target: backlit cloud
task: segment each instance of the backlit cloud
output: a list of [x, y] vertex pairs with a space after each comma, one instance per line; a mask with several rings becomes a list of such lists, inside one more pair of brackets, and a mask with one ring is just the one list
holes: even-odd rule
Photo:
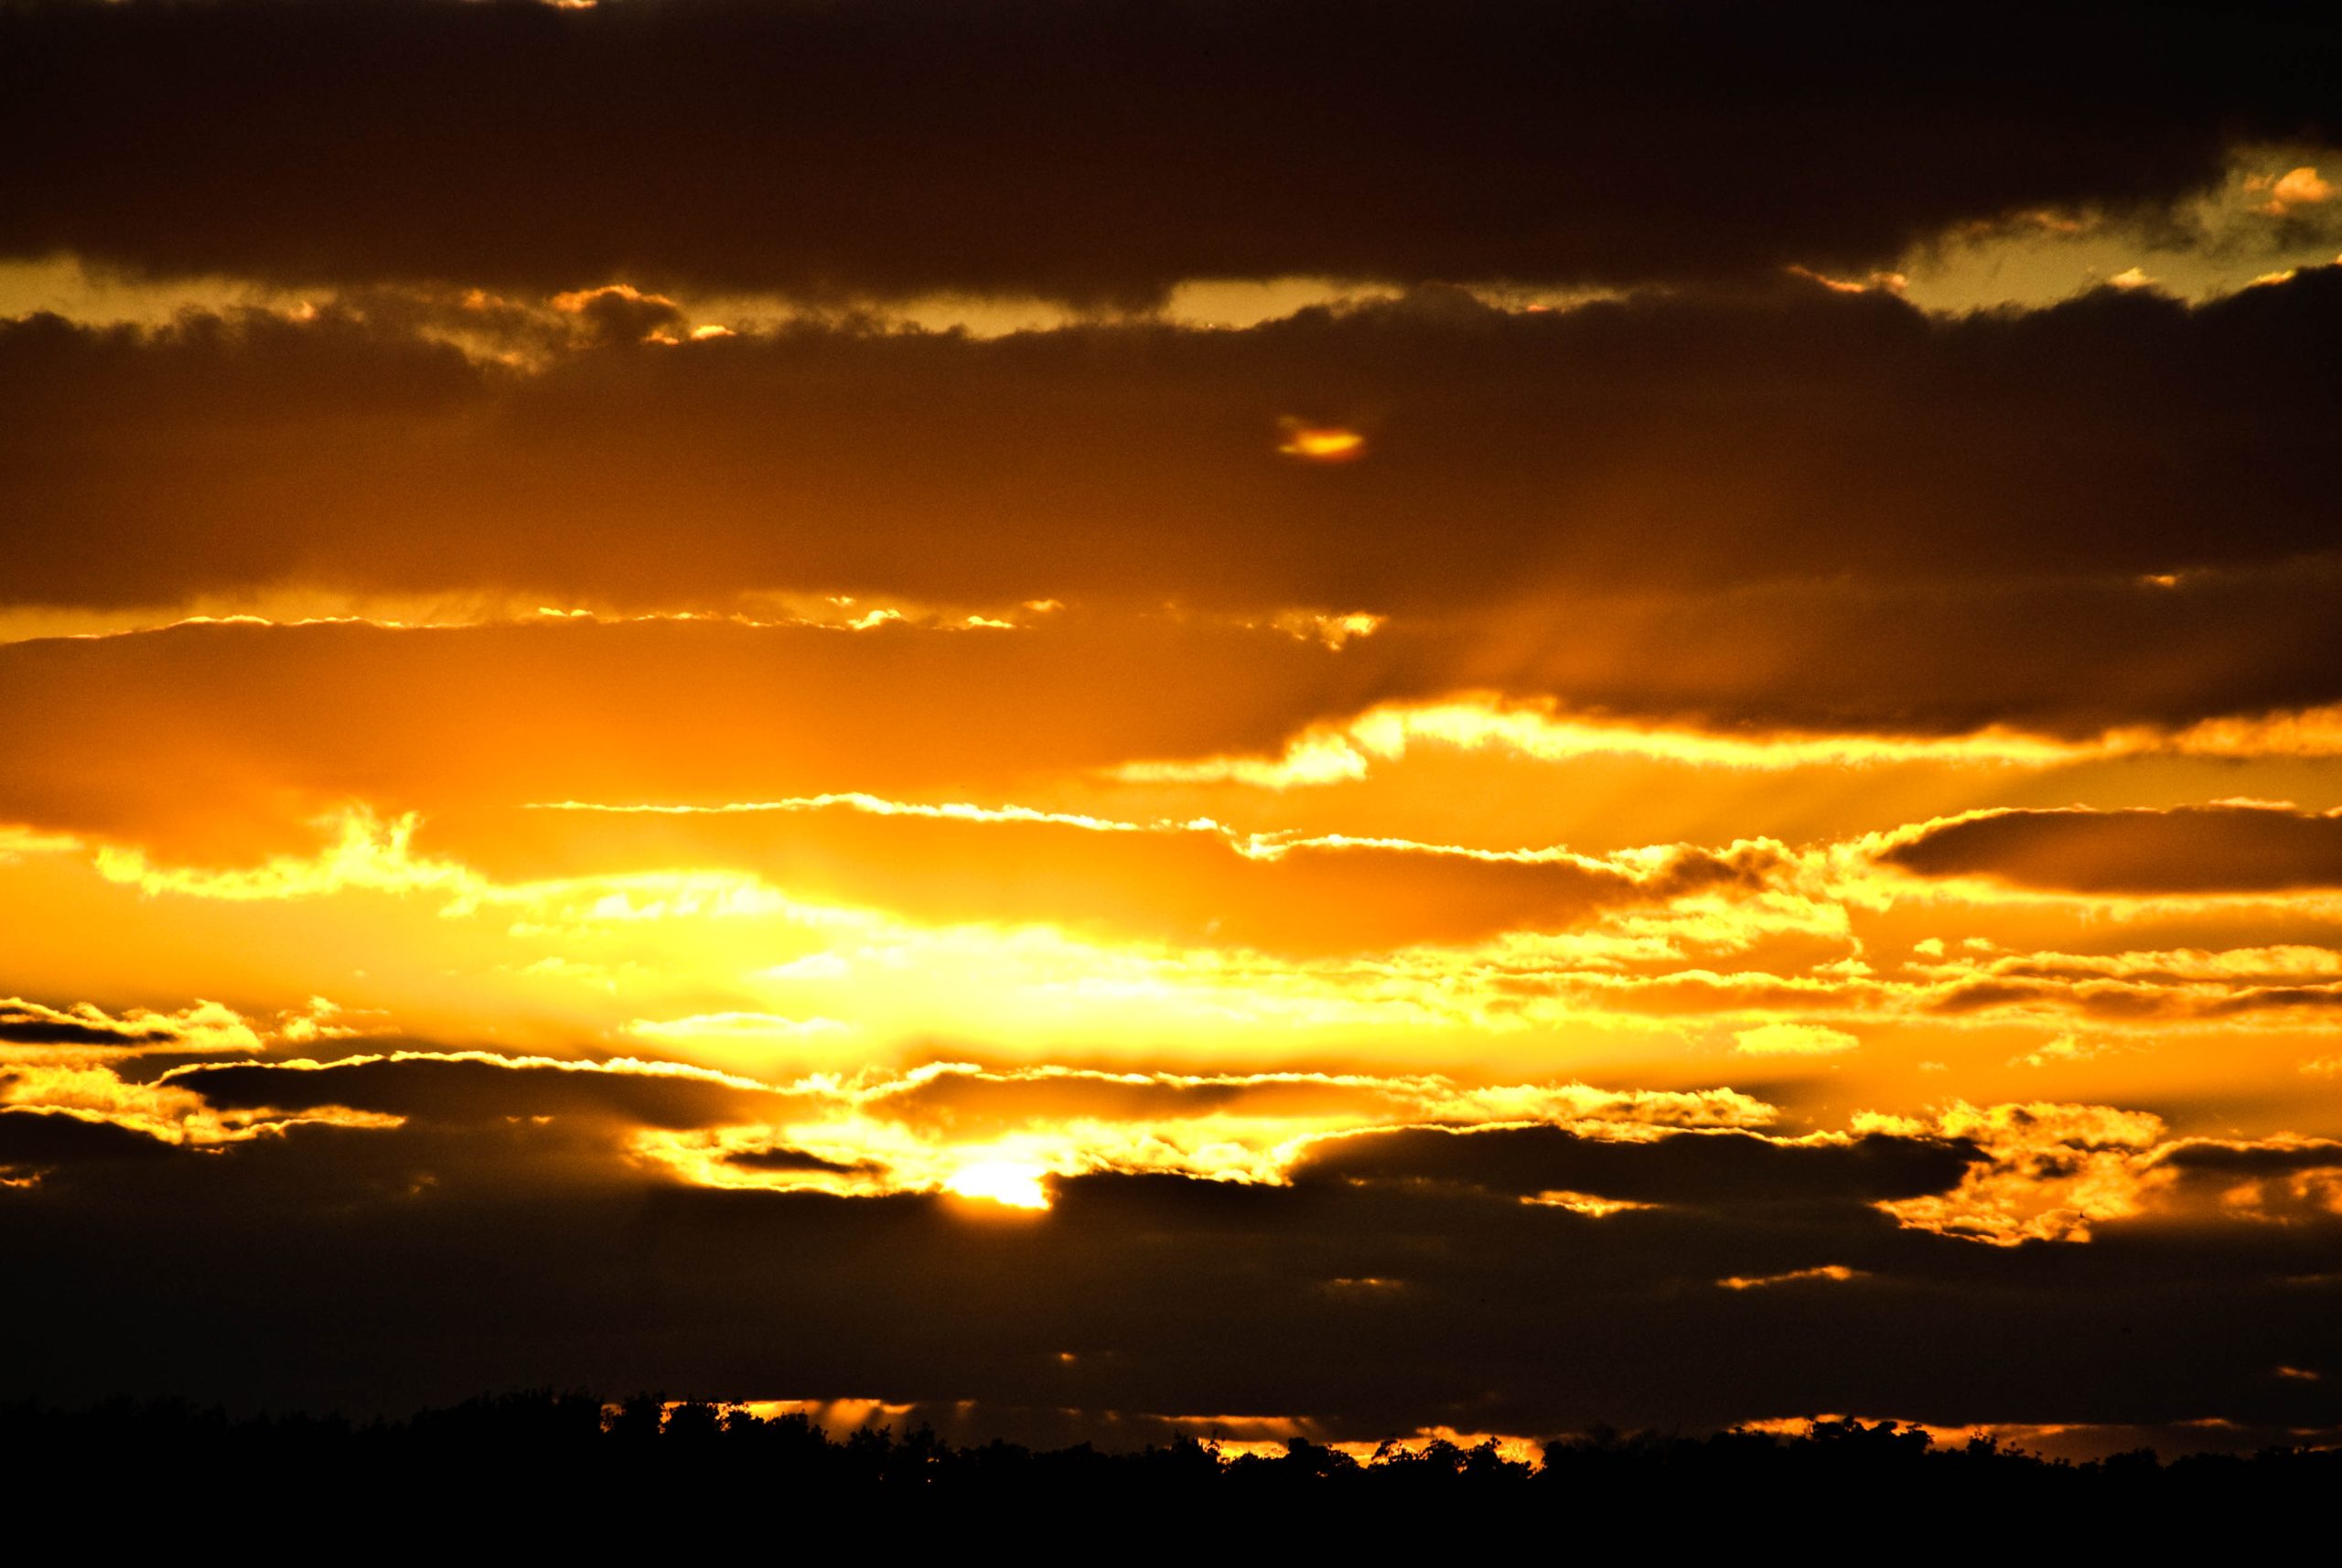
[[960, 1441], [1510, 1442], [1599, 1428], [1791, 1430], [1833, 1410], [2061, 1447], [2331, 1441], [2342, 1414], [2342, 570], [2332, 465], [2342, 317], [2335, 28], [2215, 7], [2097, 12], [1179, 0], [632, 0], [605, 5], [130, 0], [0, 10], [0, 1402], [157, 1396], [365, 1417], [516, 1387], [654, 1389], [847, 1425], [930, 1421]]

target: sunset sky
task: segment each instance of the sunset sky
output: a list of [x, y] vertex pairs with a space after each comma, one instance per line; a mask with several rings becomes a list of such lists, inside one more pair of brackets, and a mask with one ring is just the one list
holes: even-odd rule
[[181, 1394], [238, 1405], [396, 1411], [496, 1387], [643, 1389], [1043, 1442], [1499, 1435], [1885, 1417], [2075, 1453], [2342, 1439], [2342, 27], [2286, 8], [1218, 0], [57, 0], [0, 15], [0, 1395]]

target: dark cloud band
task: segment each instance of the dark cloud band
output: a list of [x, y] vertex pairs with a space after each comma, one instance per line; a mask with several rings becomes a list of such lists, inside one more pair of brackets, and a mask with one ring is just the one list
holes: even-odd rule
[[[1226, 333], [1131, 324], [982, 339], [838, 326], [676, 344], [609, 343], [558, 356], [536, 375], [477, 362], [386, 313], [191, 320], [158, 335], [81, 328], [43, 317], [0, 328], [0, 542], [12, 560], [4, 595], [16, 604], [148, 605], [295, 581], [358, 590], [575, 595], [651, 607], [725, 607], [750, 589], [898, 594], [948, 604], [1111, 596], [1271, 611], [1294, 606], [1428, 614], [1595, 593], [1660, 595], [1823, 577], [1894, 585], [2146, 577], [2283, 563], [2331, 545], [2326, 474], [2311, 457], [2329, 433], [2342, 268], [2322, 268], [2202, 307], [2110, 289], [2035, 314], [1936, 320], [1894, 300], [1791, 285], [1752, 295], [1648, 298], [1544, 315], [1493, 311], [1452, 290]], [[1364, 432], [1362, 460], [1315, 466], [1279, 453], [1279, 417], [1298, 413]], [[2020, 605], [2050, 635], [2054, 606]]]
[[2249, 894], [2342, 886], [2342, 817], [2264, 804], [2218, 803], [2162, 810], [2026, 810], [1982, 812], [1918, 831], [1885, 853], [1889, 863], [1928, 875], [1982, 875], [2021, 885], [2090, 893], [2134, 894]]
[[1143, 300], [1183, 276], [1294, 274], [1620, 282], [1877, 263], [1946, 225], [2045, 205], [2154, 205], [2213, 177], [2227, 134], [2298, 134], [2331, 120], [2332, 29], [2213, 6], [1550, 5], [1521, 0], [1362, 5], [1323, 0], [1112, 5], [905, 0], [630, 0], [573, 13], [529, 4], [216, 2], [12, 7], [0, 27], [0, 142], [16, 151], [0, 177], [0, 248], [21, 255], [59, 247], [162, 272], [221, 271], [302, 280], [430, 277], [498, 285], [573, 287], [618, 274], [828, 295], [969, 288]]

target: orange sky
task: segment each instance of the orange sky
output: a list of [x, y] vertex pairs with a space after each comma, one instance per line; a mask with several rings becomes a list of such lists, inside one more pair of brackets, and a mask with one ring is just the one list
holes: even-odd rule
[[[1502, 4], [1466, 7], [1423, 102], [1462, 121], [1414, 151], [1372, 128], [1392, 40], [1368, 37], [1317, 108], [1380, 153], [1414, 217], [1341, 170], [1258, 205], [1218, 132], [1162, 158], [1068, 88], [1095, 40], [978, 6], [960, 45], [879, 47], [919, 4], [867, 9], [618, 4], [557, 16], [397, 0], [349, 23], [220, 5], [28, 11], [0, 25], [64, 81], [188, 48], [264, 87], [240, 108], [177, 81], [124, 123], [152, 132], [174, 102], [220, 162], [205, 202], [179, 199], [104, 134], [42, 141], [0, 247], [0, 1234], [43, 1284], [0, 1323], [72, 1346], [30, 1391], [147, 1391], [371, 1408], [537, 1381], [923, 1412], [1006, 1433], [1215, 1419], [1338, 1439], [1867, 1416], [2181, 1446], [2342, 1431], [2335, 1262], [2342, 1235], [2342, 567], [2329, 536], [2342, 213], [2290, 88], [2201, 67], [2225, 117], [2088, 87], [2136, 145], [2073, 177], [2087, 129], [2042, 105], [1996, 165], [1962, 91], [1918, 70], [1907, 189], [1840, 177], [1752, 203], [1666, 183], [1711, 154], [1759, 184], [1797, 156], [1795, 93], [1723, 114], [1706, 72], [1656, 74], [1635, 23], [1572, 22], [1617, 60], [1624, 151], [1523, 97], [1506, 55], [1565, 42]], [[656, 222], [557, 189], [578, 155], [485, 109], [478, 167], [362, 159], [401, 94], [360, 92], [291, 155], [322, 196], [250, 152], [331, 81], [286, 63], [337, 29], [471, 30], [496, 59], [667, 43], [642, 102], [690, 103], [680, 65], [805, 34], [851, 79], [889, 59], [954, 106], [991, 102], [981, 62], [1019, 45], [1042, 108], [994, 147], [707, 88], [752, 144], [834, 164], [761, 176], [732, 149], [661, 186], [656, 146], [613, 156], [607, 200], [655, 190]], [[1038, 145], [1142, 187], [1077, 221], [1015, 183]], [[1177, 110], [1271, 136], [1262, 79], [1230, 65]], [[287, 1324], [279, 1369], [254, 1382], [242, 1322], [263, 1301]], [[1509, 123], [1518, 210], [1463, 166]], [[1133, 32], [1201, 49], [1218, 22], [1177, 6]], [[350, 1313], [381, 1326], [366, 1368], [329, 1348]], [[407, 86], [458, 102], [472, 66]], [[1313, 9], [1263, 6], [1261, 41]]]

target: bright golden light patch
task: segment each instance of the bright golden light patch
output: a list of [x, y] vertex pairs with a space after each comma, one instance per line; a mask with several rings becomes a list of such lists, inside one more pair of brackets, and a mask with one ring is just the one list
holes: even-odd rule
[[[271, 585], [232, 594], [198, 594], [167, 602], [102, 607], [0, 606], [0, 644], [48, 638], [101, 639], [190, 627], [306, 628], [335, 625], [414, 631], [567, 621], [600, 626], [722, 625], [749, 628], [878, 631], [894, 627], [944, 634], [1020, 629], [1065, 607], [1055, 600], [938, 603], [894, 595], [879, 598], [787, 590], [747, 589], [676, 603], [649, 606], [597, 596], [588, 603], [545, 603], [541, 596], [509, 590], [426, 593], [342, 590], [308, 585]], [[731, 334], [727, 328], [702, 327], [692, 337], [703, 342]]]
[[1606, 1197], [1585, 1193], [1554, 1188], [1524, 1197], [1521, 1201], [1537, 1206], [1558, 1208], [1590, 1218], [1601, 1219], [1622, 1213], [1652, 1209], [1660, 1206], [1651, 1203]]
[[1793, 1023], [1772, 1023], [1737, 1032], [1734, 1049], [1740, 1054], [1751, 1056], [1826, 1056], [1853, 1051], [1860, 1047], [1859, 1037], [1841, 1030]]
[[1739, 1292], [1805, 1282], [1843, 1283], [1858, 1277], [1862, 1272], [1844, 1265], [1831, 1264], [1761, 1276], [1729, 1276], [1715, 1282], [1721, 1288]]
[[1971, 1165], [1959, 1186], [1948, 1194], [1878, 1203], [1878, 1208], [1906, 1225], [2005, 1247], [2041, 1240], [2089, 1242], [2095, 1225], [2139, 1217], [2156, 1196], [2175, 1185], [2175, 1173], [2156, 1158], [2167, 1131], [2160, 1117], [2104, 1106], [2037, 1102], [1979, 1107], [1957, 1101], [1932, 1120], [1856, 1115], [1856, 1128], [1971, 1139], [1982, 1147], [1988, 1158]]
[[[2235, 728], [2166, 738], [2133, 731], [2079, 743], [1993, 728], [1954, 736], [1777, 734], [1730, 735], [1568, 714], [1551, 703], [1513, 703], [1482, 693], [1439, 703], [1381, 704], [1343, 723], [1315, 725], [1291, 737], [1280, 757], [1232, 756], [1124, 763], [1116, 776], [1135, 781], [1239, 782], [1275, 789], [1363, 779], [1374, 766], [1400, 761], [1414, 748], [1445, 747], [1511, 755], [1547, 763], [1605, 757], [1640, 757], [1688, 767], [1775, 771], [1822, 767], [1877, 767], [1919, 764], [1956, 767], [2046, 768], [2167, 747], [2211, 752], [2261, 744], [2261, 732]], [[2306, 716], [2269, 744], [2342, 747], [2342, 726]]]
[[634, 1019], [624, 1026], [628, 1033], [671, 1047], [705, 1043], [752, 1045], [761, 1042], [791, 1042], [843, 1032], [848, 1026], [838, 1020], [824, 1018], [794, 1019], [764, 1014], [735, 1012], [665, 1020]]
[[945, 1188], [955, 1195], [1017, 1208], [1039, 1210], [1047, 1209], [1051, 1203], [1044, 1181], [1048, 1173], [1040, 1166], [1004, 1160], [982, 1160], [962, 1166], [945, 1180]]
[[1337, 652], [1352, 641], [1371, 636], [1388, 624], [1388, 617], [1361, 611], [1336, 615], [1295, 610], [1277, 616], [1272, 625], [1295, 638], [1317, 642]]
[[1336, 426], [1316, 424], [1290, 416], [1279, 421], [1284, 438], [1276, 450], [1283, 454], [1318, 463], [1338, 463], [1351, 461], [1364, 455], [1366, 445], [1364, 435], [1355, 431]]

